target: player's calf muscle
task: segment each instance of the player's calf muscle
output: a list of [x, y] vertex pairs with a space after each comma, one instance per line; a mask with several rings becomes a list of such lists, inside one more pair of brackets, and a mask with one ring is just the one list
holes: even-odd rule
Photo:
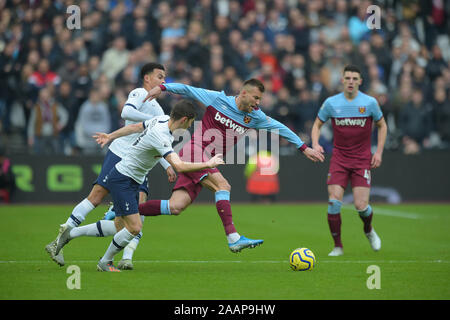
[[128, 231], [135, 236], [139, 234], [139, 233], [142, 229], [142, 222], [138, 213], [136, 214], [135, 214], [128, 216], [124, 219], [125, 225]]
[[87, 199], [96, 207], [101, 203], [103, 199], [108, 193], [108, 191], [104, 188], [103, 187], [96, 184], [92, 189]]

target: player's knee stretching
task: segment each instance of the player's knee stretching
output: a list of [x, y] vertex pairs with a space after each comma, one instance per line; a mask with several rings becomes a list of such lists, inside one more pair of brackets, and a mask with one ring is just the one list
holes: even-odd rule
[[[169, 202], [169, 200], [167, 200], [167, 210], [164, 211], [165, 212], [164, 214], [162, 209], [161, 212], [161, 214], [172, 215], [177, 215], [181, 214], [184, 211], [185, 207], [185, 206], [175, 203]], [[161, 203], [161, 206], [163, 206], [163, 203]]]
[[131, 226], [129, 232], [134, 236], [140, 235], [138, 234], [141, 232], [141, 228], [138, 226]]
[[366, 217], [370, 216], [371, 213], [372, 215], [372, 207], [369, 205], [367, 205], [364, 209], [360, 210], [357, 209], [358, 212], [361, 217]]
[[341, 211], [342, 202], [338, 200], [334, 199], [331, 199], [327, 202], [329, 203], [328, 208], [328, 213], [331, 214], [339, 214]]
[[140, 220], [139, 219], [139, 223], [134, 223], [128, 226], [127, 228], [130, 233], [134, 236], [138, 236], [141, 232], [142, 228], [142, 224]]
[[183, 209], [184, 208], [177, 207], [173, 207], [169, 210], [171, 210], [171, 215], [180, 215], [182, 213]]
[[359, 212], [364, 211], [370, 206], [366, 200], [359, 200], [355, 199], [354, 202], [355, 209]]

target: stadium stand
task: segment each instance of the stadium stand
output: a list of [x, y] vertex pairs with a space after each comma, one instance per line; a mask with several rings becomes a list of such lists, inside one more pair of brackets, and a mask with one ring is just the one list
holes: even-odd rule
[[[0, 142], [7, 147], [10, 154], [47, 153], [71, 155], [97, 152], [76, 129], [96, 122], [96, 117], [101, 116], [104, 124], [98, 126], [113, 130], [123, 125], [120, 112], [128, 93], [138, 85], [139, 68], [146, 62], [156, 61], [165, 65], [169, 81], [175, 81], [234, 94], [244, 79], [256, 77], [263, 81], [267, 90], [261, 105], [267, 114], [287, 125], [308, 143], [312, 123], [324, 99], [340, 90], [340, 75], [345, 64], [352, 62], [362, 67], [364, 80], [361, 90], [377, 98], [388, 124], [389, 131], [386, 149], [412, 154], [425, 149], [450, 149], [450, 113], [449, 92], [450, 80], [449, 1], [401, 0], [368, 1], [362, 0], [170, 0], [100, 0], [96, 1], [0, 0]], [[380, 29], [368, 29], [369, 5], [379, 5], [381, 22]], [[80, 7], [80, 27], [72, 30], [66, 23], [71, 14], [66, 11], [71, 4]], [[173, 97], [164, 96], [159, 101], [168, 113]], [[284, 154], [296, 151], [287, 144], [282, 144]], [[83, 106], [92, 108], [92, 112], [81, 112]], [[48, 147], [42, 147], [42, 141], [47, 141]]]

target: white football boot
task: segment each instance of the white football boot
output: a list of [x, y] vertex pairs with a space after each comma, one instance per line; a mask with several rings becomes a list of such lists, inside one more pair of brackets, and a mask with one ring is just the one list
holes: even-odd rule
[[367, 233], [366, 232], [366, 237], [367, 237], [373, 250], [375, 251], [379, 251], [381, 248], [381, 240], [373, 228], [372, 228], [371, 232]]
[[342, 256], [344, 254], [343, 249], [342, 247], [334, 247], [332, 251], [327, 255], [330, 256]]
[[63, 253], [63, 252], [62, 248], [59, 253], [56, 256], [56, 249], [57, 243], [56, 245], [56, 240], [54, 240], [45, 247], [45, 249], [50, 256], [52, 260], [58, 264], [60, 266], [64, 266], [65, 264]]
[[121, 270], [133, 270], [134, 268], [133, 263], [131, 259], [121, 259], [118, 264], [117, 268]]
[[56, 248], [55, 255], [58, 255], [60, 251], [70, 240], [70, 232], [74, 227], [71, 226], [67, 224], [61, 224], [60, 227], [58, 235], [56, 241]]

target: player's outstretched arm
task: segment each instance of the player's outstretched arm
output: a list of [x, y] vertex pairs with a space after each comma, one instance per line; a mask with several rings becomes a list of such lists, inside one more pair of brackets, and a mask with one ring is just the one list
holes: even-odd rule
[[217, 91], [194, 87], [192, 86], [179, 83], [171, 83], [167, 84], [164, 84], [157, 87], [151, 89], [148, 93], [144, 101], [149, 100], [156, 98], [160, 95], [162, 91], [166, 91], [172, 93], [182, 95], [198, 101], [207, 106], [211, 104], [217, 97], [221, 93]]
[[128, 135], [135, 133], [139, 133], [143, 131], [144, 127], [143, 123], [138, 123], [136, 124], [131, 124], [121, 128], [109, 134], [103, 133], [96, 133], [93, 137], [96, 141], [102, 148], [107, 144], [120, 137]]
[[222, 154], [218, 154], [206, 162], [186, 162], [182, 161], [176, 153], [172, 152], [166, 156], [166, 160], [168, 161], [177, 172], [185, 172], [196, 171], [205, 169], [209, 168], [213, 168], [218, 166], [224, 164], [223, 157], [222, 159]]
[[149, 89], [147, 96], [144, 98], [143, 102], [149, 100], [149, 101], [153, 99], [158, 98], [162, 91], [162, 88], [159, 86], [155, 86], [157, 87], [153, 87], [150, 91]]
[[312, 147], [313, 149], [318, 151], [323, 154], [324, 153], [324, 149], [323, 148], [319, 143], [320, 134], [320, 130], [323, 124], [323, 123], [317, 116], [316, 118], [312, 128], [311, 135]]
[[125, 120], [136, 121], [145, 121], [150, 119], [154, 117], [154, 115], [147, 114], [140, 111], [131, 106], [126, 104], [123, 108], [121, 114], [121, 118]]
[[386, 139], [387, 135], [387, 125], [384, 118], [381, 118], [380, 120], [376, 122], [376, 125], [378, 129], [378, 136], [377, 149], [371, 160], [371, 168], [377, 168], [381, 165], [382, 161], [382, 156]]
[[306, 157], [314, 162], [324, 162], [324, 155], [320, 151], [307, 147], [301, 139], [293, 132], [283, 124], [274, 119], [266, 116], [264, 120], [257, 124], [257, 129], [265, 129], [270, 131], [274, 130], [278, 130], [279, 135], [286, 139], [290, 142], [296, 145], [303, 153]]

